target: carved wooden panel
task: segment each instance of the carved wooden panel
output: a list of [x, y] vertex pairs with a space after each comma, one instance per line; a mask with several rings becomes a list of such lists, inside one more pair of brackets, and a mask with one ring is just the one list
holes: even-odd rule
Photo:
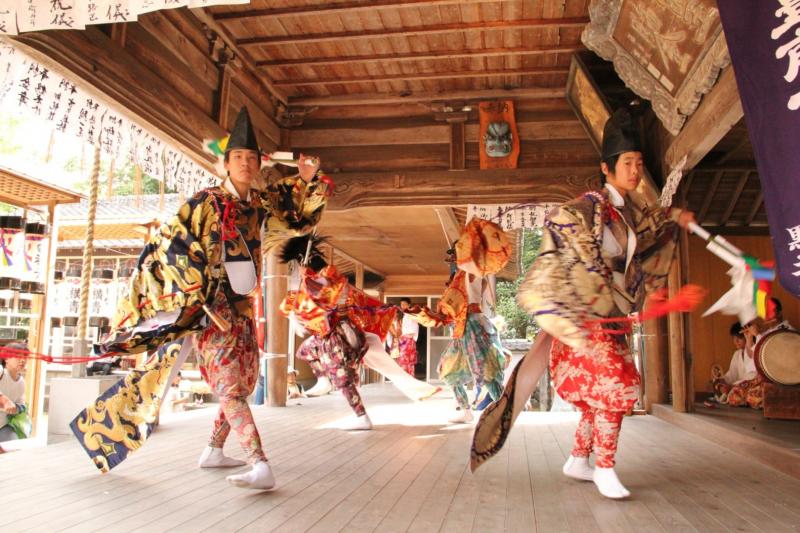
[[619, 76], [636, 94], [651, 101], [654, 111], [669, 132], [677, 136], [687, 117], [694, 112], [702, 96], [714, 85], [720, 69], [728, 65], [730, 61], [715, 0], [652, 0], [647, 2], [628, 0], [595, 0], [590, 8], [591, 21], [582, 34], [584, 44], [606, 60], [612, 61]]
[[610, 108], [592, 79], [586, 67], [577, 55], [573, 55], [566, 90], [566, 96], [567, 100], [586, 131], [599, 154], [601, 150], [604, 127], [611, 115]]

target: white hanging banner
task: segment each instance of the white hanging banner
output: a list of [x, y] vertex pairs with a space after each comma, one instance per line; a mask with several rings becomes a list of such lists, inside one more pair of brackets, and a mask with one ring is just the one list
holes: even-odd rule
[[125, 136], [129, 128], [129, 121], [121, 115], [109, 109], [103, 117], [102, 126], [102, 131], [100, 139], [102, 151], [111, 157], [116, 160], [122, 154], [127, 154], [129, 150], [129, 139]]
[[189, 8], [199, 8], [212, 6], [217, 5], [235, 5], [250, 4], [249, 0], [189, 0], [188, 5]]
[[505, 230], [522, 229], [533, 229], [543, 227], [546, 213], [557, 204], [469, 204], [467, 211], [466, 222], [475, 217], [495, 222]]
[[0, 34], [11, 35], [18, 35], [16, 15], [16, 8], [13, 6], [4, 6], [0, 8]]
[[139, 15], [159, 10], [180, 8], [181, 7], [200, 8], [218, 5], [235, 5], [250, 4], [249, 0], [3, 0], [0, 9], [0, 34], [15, 35], [22, 32], [38, 31], [54, 29], [84, 29], [87, 25], [134, 22]]
[[0, 40], [0, 105], [9, 94], [10, 94], [16, 80], [18, 72], [25, 61], [24, 56], [14, 47], [10, 43]]
[[40, 64], [15, 47], [12, 41], [0, 39], [0, 100], [5, 108], [23, 110], [25, 116], [35, 116], [50, 122], [55, 131], [76, 136], [93, 145], [100, 140], [102, 151], [122, 164], [128, 161], [140, 166], [142, 172], [158, 180], [165, 180], [168, 187], [176, 189], [188, 197], [201, 189], [218, 184], [217, 177], [176, 149], [168, 146], [163, 139], [120, 113], [103, 104], [94, 96], [59, 74]]
[[71, 132], [78, 137], [93, 145], [97, 142], [101, 129], [101, 120], [106, 107], [101, 107], [99, 102], [93, 97], [80, 91], [77, 98], [75, 107], [76, 113], [76, 120], [72, 122], [72, 128]]
[[18, 0], [17, 9], [17, 24], [20, 32], [49, 30], [50, 29], [84, 29], [84, 25], [79, 21], [77, 5], [81, 0]]
[[163, 160], [164, 158], [164, 178], [166, 187], [172, 189], [177, 189], [176, 182], [179, 170], [183, 160], [183, 154], [177, 149], [169, 145], [165, 146]]
[[132, 11], [138, 14], [142, 14], [163, 9], [170, 9], [188, 6], [188, 0], [130, 0]]
[[137, 13], [131, 10], [130, 4], [134, 0], [86, 0], [79, 2], [78, 11], [78, 18], [81, 23], [85, 25], [97, 24], [133, 22], [137, 20]]
[[137, 145], [137, 161], [143, 173], [148, 175], [160, 181], [164, 180], [163, 170], [164, 170], [162, 158], [164, 147], [164, 142], [154, 135], [144, 130], [140, 135]]

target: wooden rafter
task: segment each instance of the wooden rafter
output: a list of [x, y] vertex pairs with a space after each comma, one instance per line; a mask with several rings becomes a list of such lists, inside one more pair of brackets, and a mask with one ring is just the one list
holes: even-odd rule
[[715, 174], [711, 184], [707, 191], [702, 207], [697, 216], [698, 221], [702, 224], [713, 200], [715, 194], [724, 172], [723, 170], [718, 170]]
[[750, 141], [746, 132], [735, 147], [723, 154], [715, 161], [714, 166], [720, 166], [730, 160], [734, 154], [745, 146]]
[[528, 76], [535, 75], [568, 74], [568, 67], [551, 67], [547, 66], [522, 69], [485, 70], [479, 71], [459, 71], [420, 73], [399, 74], [375, 76], [359, 76], [336, 78], [298, 79], [281, 80], [273, 82], [276, 86], [302, 86], [323, 85], [388, 81], [413, 80], [477, 78], [505, 76]]
[[291, 97], [289, 102], [293, 106], [353, 106], [376, 105], [388, 105], [404, 103], [423, 103], [450, 100], [476, 101], [488, 99], [504, 98], [509, 99], [540, 99], [561, 98], [565, 97], [565, 88], [537, 88], [497, 89], [449, 92], [445, 95], [437, 92], [370, 94], [355, 94], [331, 96]]
[[[680, 190], [679, 190], [681, 201], [682, 207], [686, 207], [688, 205], [687, 200], [687, 195], [691, 188], [692, 183], [696, 174], [697, 173], [693, 170], [688, 173], [688, 174], [683, 180], [680, 185]], [[673, 197], [673, 206], [675, 201]]]
[[567, 28], [582, 27], [589, 22], [589, 17], [567, 17], [563, 18], [550, 18], [528, 19], [505, 21], [494, 21], [440, 24], [392, 29], [370, 30], [364, 30], [357, 32], [336, 32], [313, 34], [281, 36], [260, 36], [238, 39], [235, 44], [242, 46], [263, 45], [284, 45], [340, 41], [376, 38], [399, 37], [411, 37], [423, 35], [453, 33], [468, 31], [479, 31], [532, 28]]
[[740, 198], [742, 192], [747, 182], [751, 172], [746, 171], [742, 173], [732, 194], [729, 202], [720, 221], [720, 226], [726, 226], [733, 211]]
[[313, 5], [276, 8], [256, 9], [244, 9], [235, 11], [213, 14], [214, 19], [220, 21], [227, 21], [268, 17], [341, 15], [354, 12], [385, 8], [392, 8], [423, 7], [470, 4], [506, 2], [508, 0], [367, 0], [365, 1], [355, 1], [343, 2], [334, 4], [330, 3]]
[[286, 59], [257, 61], [256, 66], [263, 67], [281, 68], [290, 67], [321, 66], [360, 63], [383, 63], [389, 61], [415, 61], [464, 58], [526, 56], [564, 53], [570, 54], [583, 49], [583, 45], [548, 45], [546, 46], [448, 50], [434, 50], [422, 52], [364, 55], [346, 55], [334, 57], [305, 57], [297, 59]]
[[[236, 42], [227, 29], [218, 23], [202, 8], [192, 8], [190, 10], [195, 17], [210, 30], [216, 33], [232, 51], [238, 59], [246, 68], [250, 72], [256, 72], [256, 67], [253, 59], [248, 53], [238, 47]], [[262, 76], [257, 78], [257, 82], [262, 86], [267, 93], [284, 103], [287, 103], [287, 97], [271, 83], [272, 82]]]
[[596, 186], [596, 165], [576, 165], [571, 167], [557, 168], [493, 169], [486, 170], [470, 169], [460, 171], [442, 170], [422, 170], [387, 172], [344, 172], [331, 174], [336, 186], [336, 193], [331, 199], [327, 207], [329, 211], [337, 211], [360, 207], [397, 206], [452, 206], [473, 203], [503, 203], [528, 201], [539, 202], [564, 202]]
[[745, 226], [749, 226], [753, 221], [755, 217], [760, 209], [763, 202], [763, 190], [759, 190], [756, 198], [753, 203], [750, 211], [745, 221]]

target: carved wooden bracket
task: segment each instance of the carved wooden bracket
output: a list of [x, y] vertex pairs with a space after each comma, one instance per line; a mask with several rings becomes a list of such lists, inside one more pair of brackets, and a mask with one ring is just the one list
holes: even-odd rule
[[448, 101], [446, 102], [431, 102], [419, 103], [431, 112], [435, 120], [438, 121], [451, 123], [460, 122], [465, 122], [471, 118], [477, 119], [477, 106], [463, 101]]
[[[620, 14], [625, 8], [629, 14], [635, 12], [649, 20], [663, 22], [671, 16], [660, 3], [638, 2], [626, 2], [622, 0], [594, 0], [589, 8], [591, 21], [585, 28], [582, 34], [583, 44], [603, 58], [612, 62], [617, 73], [630, 89], [640, 96], [651, 101], [655, 113], [670, 133], [677, 136], [688, 116], [695, 111], [703, 95], [711, 89], [716, 81], [720, 70], [731, 62], [716, 8], [713, 3], [699, 1], [692, 7], [695, 18], [690, 22], [702, 24], [702, 31], [710, 35], [701, 48], [697, 42], [693, 44], [696, 55], [681, 53], [673, 42], [644, 28], [637, 37], [655, 40], [657, 47], [663, 46], [661, 59], [671, 66], [677, 65], [686, 72], [682, 82], [676, 87], [652, 64], [647, 64], [615, 39], [615, 32], [620, 22]], [[670, 36], [687, 40], [692, 28], [669, 27]], [[633, 28], [638, 26], [626, 20]], [[675, 54], [681, 54], [678, 60]], [[696, 10], [707, 10], [702, 13]]]
[[275, 115], [276, 122], [283, 128], [296, 128], [302, 126], [307, 115], [318, 109], [318, 106], [302, 107], [296, 107], [294, 106], [288, 107], [276, 100]]

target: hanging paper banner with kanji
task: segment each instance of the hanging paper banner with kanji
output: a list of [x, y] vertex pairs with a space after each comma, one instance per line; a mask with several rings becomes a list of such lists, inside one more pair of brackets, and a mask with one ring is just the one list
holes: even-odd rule
[[16, 8], [12, 5], [0, 7], [0, 34], [14, 35], [18, 35], [16, 16]]
[[85, 0], [79, 3], [78, 17], [82, 25], [135, 22], [137, 19], [137, 13], [131, 9], [131, 5], [136, 0]]
[[84, 29], [84, 25], [79, 21], [78, 6], [82, 0], [18, 0], [17, 7], [17, 25], [20, 33], [31, 31], [39, 31], [55, 29]]
[[494, 222], [501, 226], [503, 230], [526, 229], [542, 228], [547, 212], [558, 204], [484, 204], [480, 205], [470, 204], [467, 208], [466, 222], [475, 217]]
[[83, 29], [87, 26], [99, 24], [135, 22], [140, 15], [159, 10], [172, 9], [184, 7], [199, 8], [221, 5], [231, 5], [250, 4], [249, 0], [4, 0], [0, 9], [0, 34], [13, 35], [24, 32], [60, 29]]
[[25, 116], [38, 118], [50, 123], [54, 131], [75, 136], [92, 145], [99, 141], [104, 155], [139, 165], [143, 173], [159, 180], [165, 180], [168, 187], [176, 189], [188, 197], [200, 190], [218, 183], [218, 177], [190, 158], [185, 156], [148, 129], [101, 102], [98, 98], [61, 75], [24, 54], [9, 41], [0, 39], [0, 103], [4, 108], [22, 110]]

